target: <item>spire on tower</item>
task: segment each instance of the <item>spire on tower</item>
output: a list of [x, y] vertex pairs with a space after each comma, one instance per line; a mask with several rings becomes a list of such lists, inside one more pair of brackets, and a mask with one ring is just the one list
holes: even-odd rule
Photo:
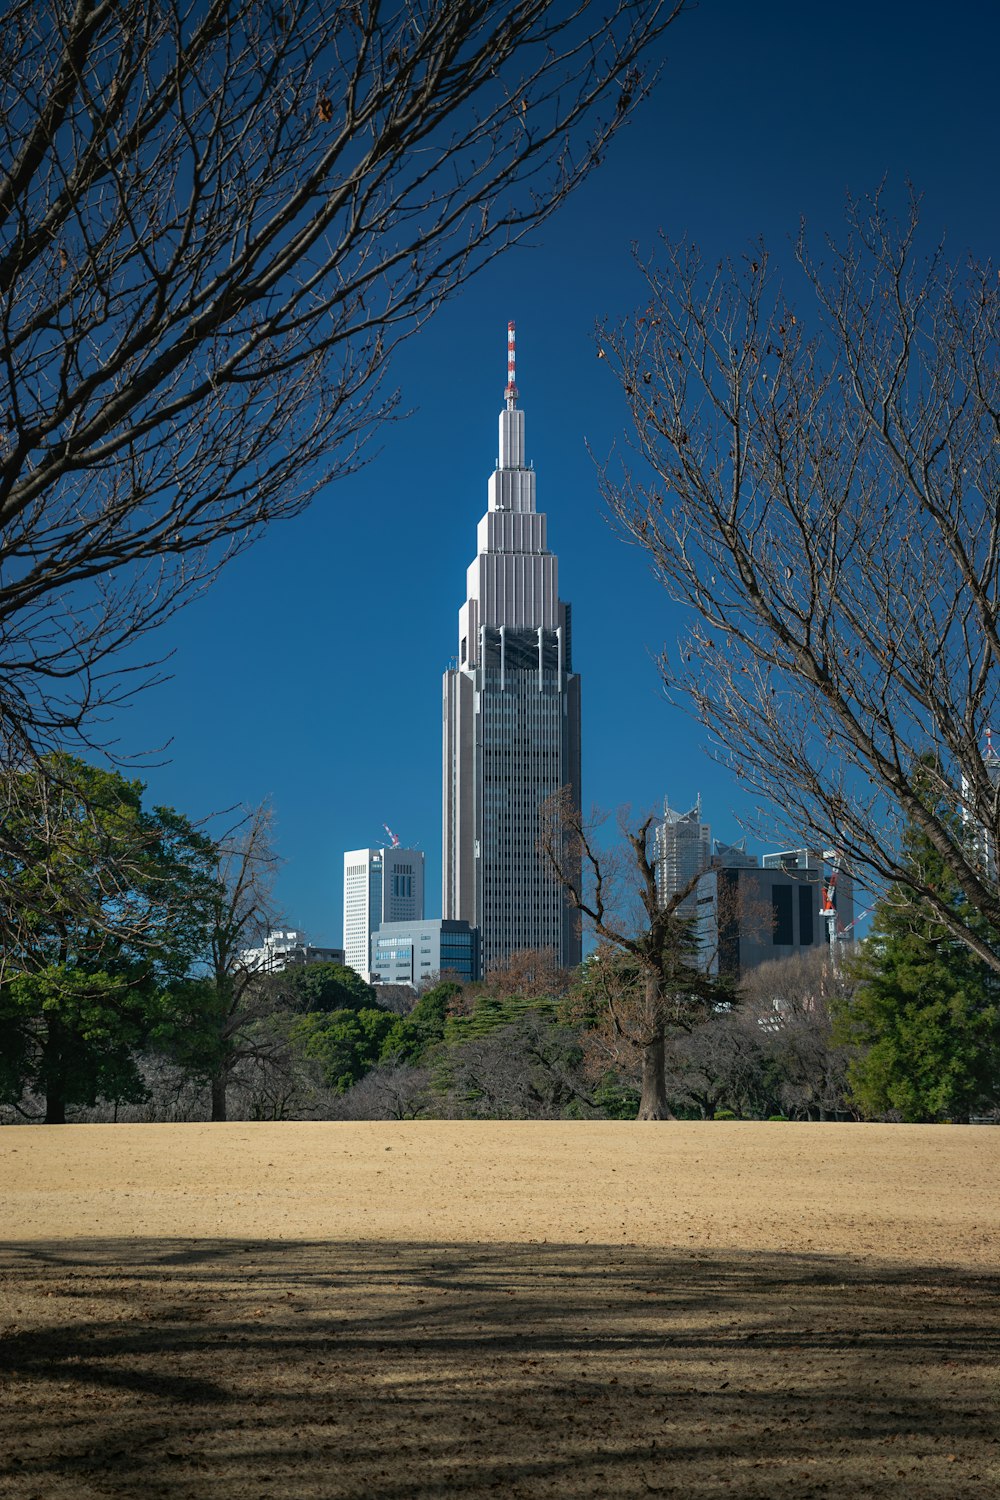
[[508, 407], [512, 407], [518, 396], [518, 392], [515, 377], [515, 325], [514, 321], [508, 321], [507, 358], [508, 375], [505, 396]]

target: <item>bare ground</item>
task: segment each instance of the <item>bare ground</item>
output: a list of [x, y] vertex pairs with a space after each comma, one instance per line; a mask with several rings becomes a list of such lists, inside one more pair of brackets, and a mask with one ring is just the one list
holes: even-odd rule
[[311, 1124], [20, 1128], [0, 1131], [0, 1495], [4, 1500], [229, 1497], [633, 1496], [979, 1498], [1000, 1492], [1000, 1130], [771, 1124]]

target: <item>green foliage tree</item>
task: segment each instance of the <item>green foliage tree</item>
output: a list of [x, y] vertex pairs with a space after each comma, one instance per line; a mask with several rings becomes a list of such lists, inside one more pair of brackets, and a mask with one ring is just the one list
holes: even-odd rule
[[290, 1041], [308, 1058], [318, 1063], [324, 1084], [340, 1093], [346, 1092], [378, 1064], [384, 1044], [398, 1019], [393, 1013], [375, 1005], [362, 1009], [343, 1009], [327, 1013], [316, 1012], [300, 1017], [291, 1028]]
[[167, 987], [185, 973], [197, 949], [210, 895], [214, 845], [176, 811], [142, 807], [143, 784], [61, 754], [6, 777], [7, 818], [15, 823], [0, 877], [14, 894], [19, 918], [10, 929], [0, 971], [0, 1098], [20, 1109], [34, 1096], [44, 1096], [46, 1123], [64, 1123], [69, 1106], [105, 1100], [137, 1102], [144, 1092], [134, 1053], [160, 1022]]
[[136, 1062], [137, 1051], [154, 1022], [155, 988], [103, 969], [87, 973], [73, 965], [54, 964], [37, 972], [11, 975], [0, 991], [0, 1050], [4, 1056], [0, 1085], [3, 1101], [21, 1108], [27, 1096], [44, 1096], [46, 1124], [65, 1124], [67, 1108], [75, 1104], [93, 1105], [100, 1099], [121, 1103], [138, 1103], [146, 1093]]
[[[972, 1112], [1000, 1102], [1000, 987], [989, 966], [958, 938], [927, 901], [913, 895], [914, 888], [932, 887], [938, 910], [943, 905], [962, 911], [960, 923], [975, 927], [980, 943], [996, 943], [983, 918], [967, 910], [967, 903], [950, 865], [915, 821], [904, 832], [904, 853], [912, 873], [912, 884], [895, 886], [876, 906], [871, 931], [856, 962], [857, 992], [839, 1008], [838, 1034], [860, 1049], [847, 1068], [851, 1095], [866, 1117], [896, 1112], [907, 1122], [966, 1120]], [[945, 799], [938, 795], [933, 815], [958, 826], [959, 819], [940, 805]], [[929, 773], [918, 782], [926, 798], [933, 780]]]
[[363, 980], [354, 969], [342, 964], [324, 962], [288, 968], [277, 977], [277, 986], [285, 1004], [292, 1011], [303, 1014], [326, 1013], [343, 1010], [358, 1011], [371, 1008], [376, 1002], [373, 987]]
[[382, 1061], [415, 1064], [421, 1062], [444, 1038], [449, 1015], [449, 1005], [462, 991], [462, 986], [455, 981], [444, 981], [423, 994], [408, 1015], [398, 1018], [386, 1037], [382, 1049]]
[[849, 1093], [868, 1118], [896, 1111], [906, 1123], [968, 1119], [971, 1113], [1000, 1103], [1000, 1008], [997, 1003], [997, 988], [985, 966], [932, 915], [909, 902], [895, 907], [887, 898], [877, 910], [874, 925], [858, 964], [859, 990], [843, 1020], [841, 1034], [861, 1049], [848, 1066]]
[[538, 1015], [548, 1020], [556, 1020], [559, 1009], [558, 1003], [553, 999], [530, 994], [498, 996], [487, 991], [475, 995], [469, 1012], [449, 1017], [446, 1021], [444, 1035], [449, 1044], [458, 1045], [475, 1038], [484, 1037], [520, 1022], [525, 1016]]

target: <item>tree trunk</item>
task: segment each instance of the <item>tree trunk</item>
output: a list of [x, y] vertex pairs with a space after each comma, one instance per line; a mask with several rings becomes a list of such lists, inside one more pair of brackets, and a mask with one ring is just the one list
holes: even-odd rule
[[665, 1082], [665, 1026], [660, 975], [648, 969], [645, 979], [646, 1024], [652, 1034], [652, 1040], [644, 1047], [642, 1086], [637, 1119], [642, 1120], [664, 1120], [671, 1117], [667, 1104]]
[[63, 1062], [63, 1050], [65, 1046], [64, 1028], [57, 1013], [53, 1011], [48, 1013], [42, 1059], [42, 1074], [44, 1078], [46, 1107], [45, 1124], [66, 1124], [66, 1085]]
[[641, 1121], [648, 1120], [663, 1120], [671, 1118], [666, 1099], [665, 1080], [665, 1045], [662, 1031], [657, 1038], [645, 1047], [643, 1055], [642, 1088], [637, 1119]]
[[46, 1105], [45, 1124], [66, 1124], [66, 1106], [64, 1092], [59, 1084], [50, 1082], [46, 1092]]
[[211, 1122], [225, 1122], [227, 1118], [227, 1078], [223, 1072], [213, 1077], [211, 1084]]

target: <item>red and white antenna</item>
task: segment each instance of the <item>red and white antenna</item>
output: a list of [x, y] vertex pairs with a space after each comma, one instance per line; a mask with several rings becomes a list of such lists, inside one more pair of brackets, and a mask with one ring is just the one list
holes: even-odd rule
[[395, 848], [399, 847], [400, 841], [397, 835], [395, 835], [388, 825], [383, 824], [384, 831], [389, 835], [391, 842], [391, 847]]
[[508, 324], [507, 349], [507, 370], [508, 376], [505, 397], [508, 401], [515, 401], [518, 396], [515, 374], [515, 324], [512, 320]]

